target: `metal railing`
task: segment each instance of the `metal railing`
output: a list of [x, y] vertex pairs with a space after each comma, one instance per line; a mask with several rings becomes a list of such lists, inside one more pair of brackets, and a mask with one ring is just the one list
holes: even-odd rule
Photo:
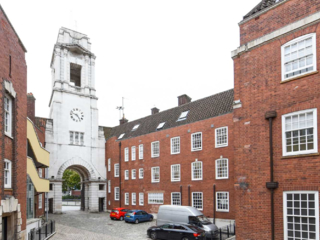
[[229, 225], [228, 225], [218, 229], [217, 232], [210, 237], [209, 238], [207, 235], [206, 240], [226, 240], [230, 238], [236, 234], [236, 228], [235, 224], [231, 224]]
[[50, 220], [39, 228], [35, 228], [31, 230], [28, 234], [28, 239], [31, 240], [45, 240], [49, 238], [54, 234], [55, 234], [55, 222], [54, 220]]
[[63, 204], [61, 205], [66, 206], [80, 206], [81, 204], [81, 199], [63, 199], [62, 202]]

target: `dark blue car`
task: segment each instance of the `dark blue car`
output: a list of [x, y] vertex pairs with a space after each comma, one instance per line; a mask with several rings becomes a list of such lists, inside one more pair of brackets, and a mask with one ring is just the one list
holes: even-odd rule
[[147, 213], [147, 212], [140, 210], [129, 210], [125, 215], [125, 219], [124, 217], [125, 222], [129, 222], [136, 223], [136, 224], [140, 222], [148, 221], [152, 221], [153, 219], [153, 215]]

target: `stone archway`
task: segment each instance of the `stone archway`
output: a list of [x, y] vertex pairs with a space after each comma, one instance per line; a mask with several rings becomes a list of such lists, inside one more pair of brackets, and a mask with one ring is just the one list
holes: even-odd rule
[[76, 171], [80, 176], [82, 180], [81, 205], [81, 210], [86, 211], [95, 212], [99, 212], [99, 201], [103, 198], [106, 206], [106, 191], [102, 192], [99, 185], [103, 184], [106, 185], [106, 182], [101, 180], [97, 177], [98, 174], [88, 161], [86, 161], [79, 157], [75, 157], [69, 160], [68, 160], [62, 164], [59, 168], [55, 179], [51, 180], [51, 183], [54, 184], [53, 211], [55, 213], [62, 213], [62, 182], [63, 173], [68, 169]]

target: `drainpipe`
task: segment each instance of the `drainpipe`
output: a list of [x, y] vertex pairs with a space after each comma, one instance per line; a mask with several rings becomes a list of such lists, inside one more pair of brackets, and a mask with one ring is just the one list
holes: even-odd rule
[[182, 199], [182, 185], [180, 185], [180, 196], [181, 202], [181, 206], [183, 206], [182, 201], [183, 197]]
[[216, 211], [216, 203], [215, 205], [216, 199], [215, 200], [216, 192], [216, 186], [214, 183], [213, 188], [213, 222], [215, 225]]
[[273, 158], [273, 141], [272, 128], [272, 124], [273, 118], [275, 118], [278, 116], [277, 115], [276, 111], [268, 111], [267, 113], [266, 111], [265, 117], [268, 121], [269, 119], [269, 134], [270, 162], [270, 182], [268, 182], [267, 181], [266, 186], [271, 192], [271, 239], [274, 240], [275, 238], [275, 232], [274, 211], [274, 190], [278, 188], [278, 182], [274, 182], [274, 174], [273, 167], [274, 169]]
[[188, 206], [192, 206], [190, 204], [190, 185], [188, 185]]
[[119, 200], [120, 206], [119, 206], [121, 209], [121, 142], [119, 142]]

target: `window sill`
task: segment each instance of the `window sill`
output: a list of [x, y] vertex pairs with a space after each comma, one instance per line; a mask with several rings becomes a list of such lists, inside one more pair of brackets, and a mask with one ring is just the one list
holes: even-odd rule
[[227, 213], [229, 213], [229, 211], [220, 210], [216, 210], [216, 212]]
[[284, 159], [299, 158], [304, 157], [319, 156], [320, 154], [318, 153], [311, 153], [309, 154], [304, 154], [296, 155], [284, 156], [280, 159]]
[[308, 73], [295, 77], [291, 78], [287, 80], [284, 80], [279, 83], [283, 84], [291, 81], [297, 80], [301, 78], [305, 77], [319, 73], [318, 71], [315, 71]]
[[13, 140], [13, 137], [7, 133], [5, 133], [5, 137], [6, 136], [11, 139]]
[[228, 145], [223, 145], [219, 146], [215, 146], [215, 148], [221, 148], [228, 147]]
[[192, 152], [202, 151], [202, 149], [191, 149], [191, 153]]
[[4, 191], [13, 191], [13, 189], [11, 188], [5, 188]]

